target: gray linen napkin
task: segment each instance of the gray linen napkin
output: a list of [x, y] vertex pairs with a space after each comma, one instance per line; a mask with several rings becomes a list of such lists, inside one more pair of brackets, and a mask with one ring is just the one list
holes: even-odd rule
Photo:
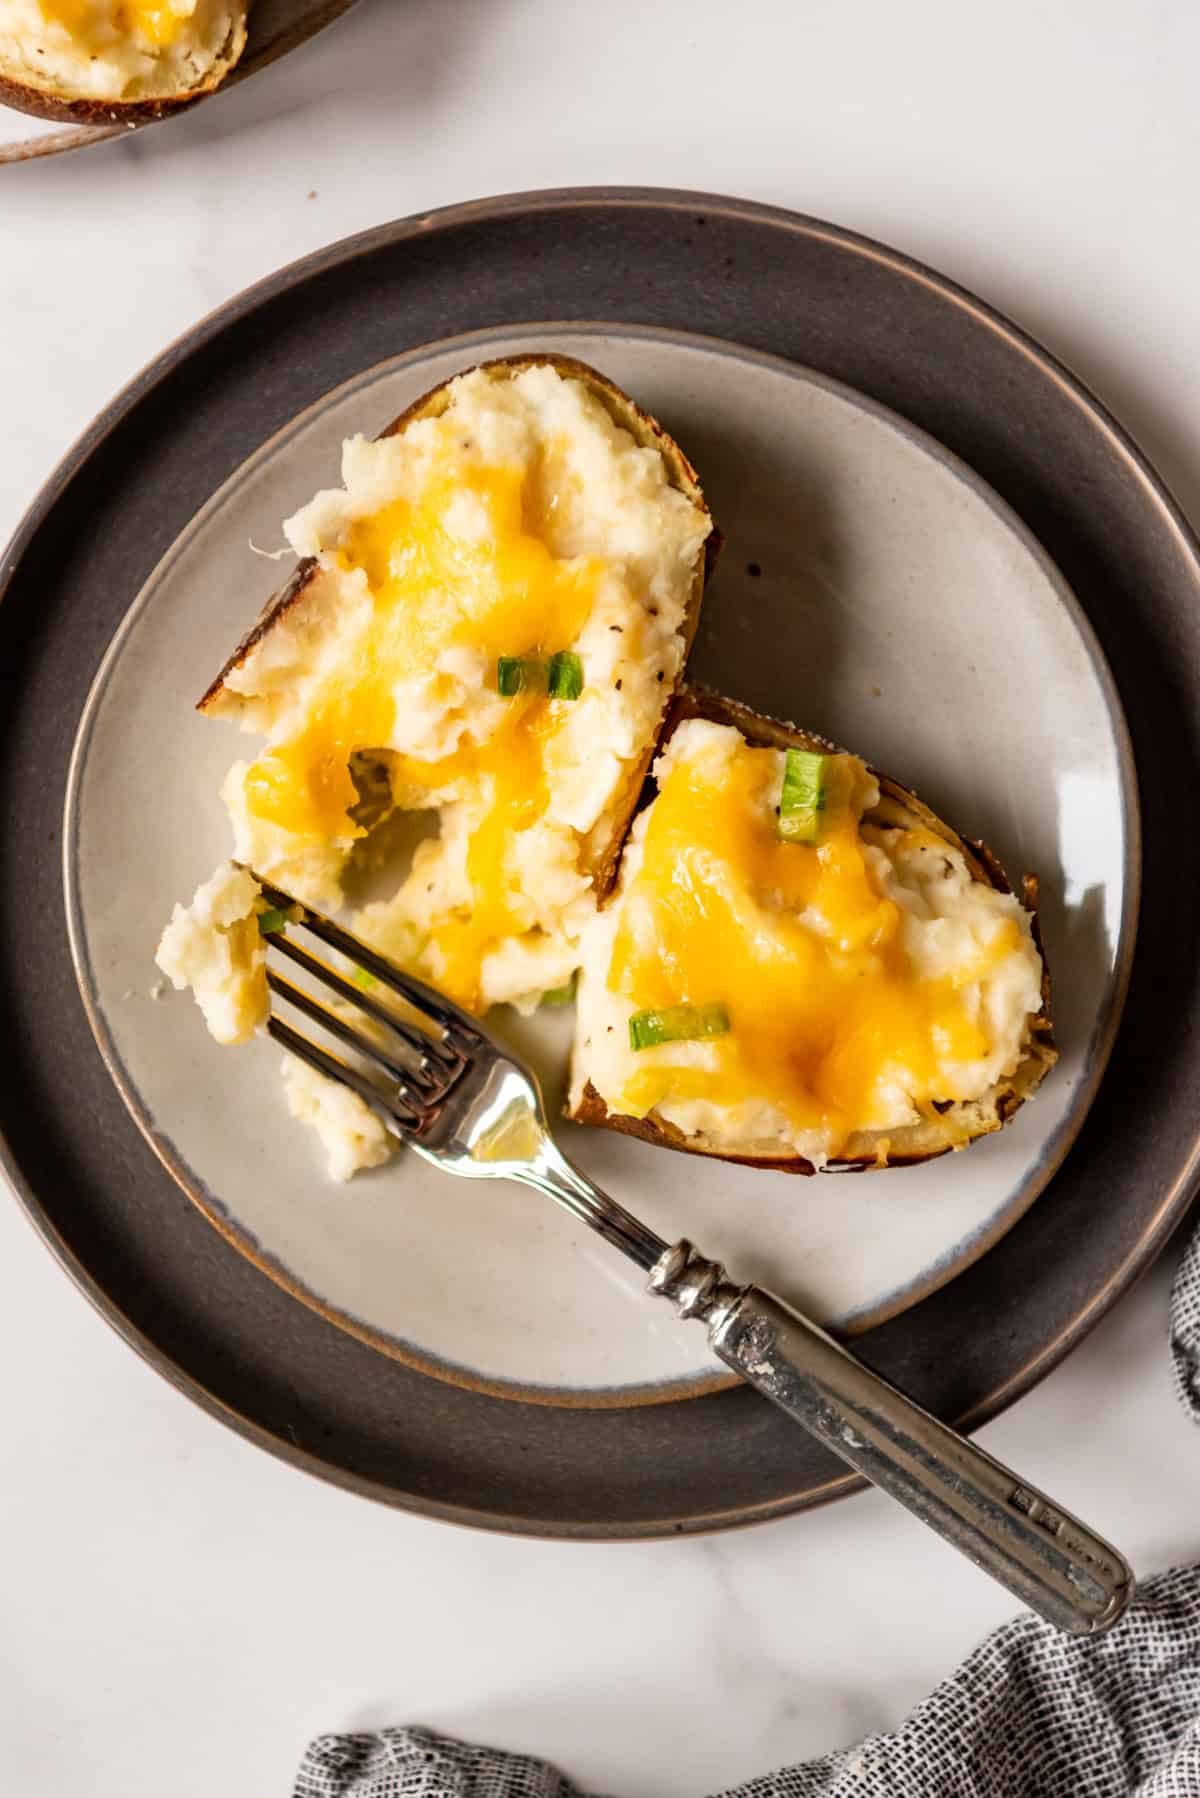
[[[1184, 1567], [1145, 1580], [1121, 1624], [1095, 1641], [1067, 1639], [1027, 1612], [996, 1631], [892, 1733], [873, 1735], [854, 1748], [754, 1779], [723, 1798], [1200, 1798], [1200, 1567]], [[292, 1798], [584, 1798], [577, 1787], [544, 1762], [445, 1738], [424, 1730], [394, 1728], [371, 1733], [322, 1736], [309, 1745]], [[1193, 1419], [1200, 1422], [1200, 1230], [1186, 1249], [1172, 1289], [1170, 1340], [1178, 1394]]]

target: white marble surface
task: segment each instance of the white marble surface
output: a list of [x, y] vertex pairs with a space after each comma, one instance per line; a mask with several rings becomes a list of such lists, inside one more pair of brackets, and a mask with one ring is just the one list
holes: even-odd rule
[[[1194, 228], [1200, 14], [1170, 1], [1067, 0], [1053, 11], [1027, 0], [988, 13], [939, 0], [914, 7], [752, 4], [718, 15], [678, 0], [582, 7], [450, 0], [368, 0], [327, 38], [223, 100], [134, 142], [0, 172], [0, 537], [91, 414], [162, 345], [229, 294], [315, 246], [392, 216], [491, 191], [599, 181], [704, 186], [797, 206], [886, 238], [975, 287], [1031, 327], [1102, 392], [1200, 516], [1200, 253]], [[498, 1541], [395, 1515], [300, 1476], [216, 1425], [135, 1360], [59, 1274], [13, 1205], [0, 1205], [0, 1360], [7, 1371], [0, 1523], [6, 1547], [0, 1626], [0, 1787], [8, 1798], [85, 1791], [93, 1798], [285, 1793], [305, 1739], [315, 1731], [414, 1719], [553, 1757], [591, 1787], [655, 1798], [684, 1798], [893, 1723], [1012, 1605], [878, 1497], [722, 1539], [621, 1549]], [[1144, 1573], [1200, 1550], [1200, 1438], [1173, 1406], [1164, 1343], [1167, 1265], [1162, 1265], [1038, 1391], [983, 1433], [985, 1442], [1112, 1535]]]

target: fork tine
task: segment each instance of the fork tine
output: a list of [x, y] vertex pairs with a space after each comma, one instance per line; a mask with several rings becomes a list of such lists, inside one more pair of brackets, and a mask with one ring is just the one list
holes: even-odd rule
[[424, 1082], [424, 1091], [413, 1079], [409, 1070], [402, 1066], [340, 1016], [323, 1005], [312, 996], [268, 968], [267, 979], [272, 991], [383, 1072], [394, 1084], [404, 1102], [419, 1114], [433, 1101], [437, 1088], [433, 1082]]
[[420, 1077], [435, 1081], [439, 1073], [444, 1076], [459, 1066], [461, 1062], [452, 1048], [395, 1014], [323, 961], [289, 938], [284, 930], [270, 933], [269, 943], [320, 982], [394, 1033], [417, 1056]]
[[303, 914], [300, 924], [356, 965], [364, 968], [408, 1003], [431, 1018], [446, 1031], [457, 1046], [469, 1047], [485, 1040], [475, 1021], [466, 1012], [422, 981], [399, 970], [390, 962], [321, 913], [254, 874], [264, 895], [279, 909], [296, 910]]
[[316, 1071], [353, 1090], [373, 1109], [384, 1114], [392, 1123], [407, 1131], [420, 1123], [420, 1111], [413, 1111], [399, 1098], [383, 1093], [369, 1079], [328, 1051], [324, 1050], [272, 1013], [267, 1022], [267, 1029], [272, 1038]]

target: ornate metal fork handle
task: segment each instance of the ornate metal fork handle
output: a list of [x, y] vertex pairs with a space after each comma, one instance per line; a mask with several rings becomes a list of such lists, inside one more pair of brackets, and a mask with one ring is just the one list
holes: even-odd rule
[[822, 1330], [767, 1291], [730, 1282], [723, 1269], [683, 1241], [666, 1250], [650, 1271], [650, 1289], [672, 1300], [681, 1316], [703, 1320], [712, 1349], [730, 1368], [1030, 1606], [1061, 1629], [1077, 1635], [1099, 1634], [1118, 1619], [1132, 1594], [1133, 1576], [1126, 1562], [1108, 1543], [1018, 1478], [1001, 1463], [930, 1415], [853, 1357]]
[[1074, 1635], [1100, 1634], [1119, 1619], [1133, 1593], [1130, 1567], [1114, 1548], [991, 1456], [914, 1403], [778, 1297], [754, 1285], [737, 1285], [685, 1240], [670, 1247], [564, 1158], [546, 1133], [535, 1170], [513, 1171], [555, 1198], [648, 1273], [650, 1290], [672, 1301], [681, 1317], [704, 1323], [712, 1350], [729, 1368], [1050, 1622]]

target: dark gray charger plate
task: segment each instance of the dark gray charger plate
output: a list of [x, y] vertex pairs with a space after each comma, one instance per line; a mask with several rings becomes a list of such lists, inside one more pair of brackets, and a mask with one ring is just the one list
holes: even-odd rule
[[[1200, 850], [1188, 829], [1200, 755], [1200, 549], [1150, 466], [1098, 405], [1048, 354], [968, 294], [889, 250], [816, 221], [740, 202], [669, 192], [580, 190], [485, 201], [385, 227], [311, 257], [233, 302], [165, 354], [101, 417], [49, 483], [0, 565], [0, 672], [5, 703], [0, 765], [0, 1007], [10, 1055], [0, 1106], [0, 1156], [33, 1220], [68, 1270], [126, 1338], [183, 1390], [286, 1459], [375, 1497], [461, 1522], [554, 1535], [630, 1537], [742, 1523], [816, 1503], [851, 1488], [838, 1463], [746, 1391], [627, 1411], [547, 1409], [453, 1388], [379, 1356], [290, 1299], [224, 1242], [159, 1166], [112, 1087], [86, 1023], [66, 951], [57, 824], [76, 721], [107, 640], [159, 557], [214, 488], [262, 441], [337, 382], [403, 348], [477, 327], [539, 318], [609, 318], [697, 330], [803, 361], [896, 409], [975, 466], [1036, 532], [1084, 604], [1117, 677], [1140, 771], [1145, 839], [1142, 925], [1127, 1008], [1110, 1069], [1076, 1148], [1030, 1214], [972, 1270], [859, 1343], [862, 1356], [939, 1414], [975, 1424], [1012, 1401], [1063, 1356], [1152, 1259], [1187, 1206], [1197, 1159], [1197, 1124], [1176, 1098], [1200, 1083], [1197, 941], [1182, 925], [1180, 897], [1196, 890]], [[464, 1257], [463, 1282], [487, 1276]]]

